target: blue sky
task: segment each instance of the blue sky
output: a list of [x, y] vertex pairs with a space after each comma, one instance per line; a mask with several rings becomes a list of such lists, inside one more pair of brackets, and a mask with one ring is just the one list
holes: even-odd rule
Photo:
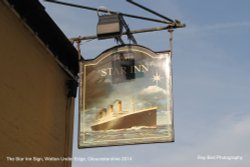
[[[132, 161], [122, 162], [73, 162], [73, 167], [87, 166], [92, 167], [114, 167], [118, 166], [123, 167], [131, 166], [136, 167], [162, 167], [169, 166], [180, 167], [184, 166], [201, 167], [209, 167], [213, 166], [220, 167], [247, 167], [250, 163], [250, 151], [249, 147], [250, 131], [250, 80], [249, 76], [250, 66], [249, 48], [250, 30], [250, 1], [246, 0], [166, 0], [148, 1], [137, 0], [141, 3], [171, 18], [180, 20], [187, 24], [187, 28], [175, 30], [174, 35], [173, 65], [174, 79], [174, 113], [176, 141], [172, 143], [154, 144], [83, 149], [79, 150], [77, 146], [77, 138], [78, 110], [76, 111], [75, 122], [73, 157], [109, 157], [120, 157], [125, 156], [132, 157]], [[98, 16], [95, 12], [67, 7], [41, 1], [49, 14], [68, 37], [94, 35]], [[70, 2], [96, 7], [105, 6], [112, 10], [152, 17], [155, 17], [127, 3], [123, 0], [75, 0]], [[139, 43], [156, 51], [169, 49], [168, 32], [163, 31], [145, 34], [135, 35]], [[113, 40], [99, 41], [96, 40], [81, 44], [82, 54], [85, 58], [93, 58], [106, 49], [116, 44]], [[131, 19], [126, 19], [131, 29], [144, 28], [155, 26], [161, 26], [161, 24], [153, 23]], [[241, 156], [244, 160], [201, 160], [197, 157], [218, 156]]]

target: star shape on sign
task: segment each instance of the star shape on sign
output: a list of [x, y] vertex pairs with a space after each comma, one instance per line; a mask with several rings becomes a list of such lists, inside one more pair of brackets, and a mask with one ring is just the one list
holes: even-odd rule
[[161, 80], [161, 76], [157, 73], [154, 75], [153, 76], [152, 80], [153, 78], [153, 81], [156, 83], [157, 87], [160, 80]]

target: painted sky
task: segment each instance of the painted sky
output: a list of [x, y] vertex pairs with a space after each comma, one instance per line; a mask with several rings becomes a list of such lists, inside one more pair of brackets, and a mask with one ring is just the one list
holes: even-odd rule
[[[175, 126], [176, 141], [174, 143], [141, 145], [85, 149], [81, 150], [77, 149], [77, 136], [78, 113], [76, 109], [73, 156], [86, 158], [90, 157], [101, 158], [117, 158], [125, 156], [133, 158], [129, 161], [73, 162], [73, 167], [87, 166], [92, 167], [126, 167], [130, 166], [137, 167], [163, 167], [168, 166], [181, 167], [185, 166], [200, 167], [209, 167], [213, 166], [220, 167], [248, 167], [250, 163], [250, 151], [249, 147], [250, 133], [250, 80], [249, 76], [250, 66], [250, 49], [249, 45], [250, 33], [250, 0], [146, 0], [137, 0], [141, 3], [171, 18], [180, 20], [187, 24], [187, 28], [175, 30], [174, 35], [174, 53], [173, 57]], [[98, 15], [94, 12], [62, 6], [41, 1], [49, 14], [68, 37], [94, 35]], [[106, 6], [108, 9], [150, 17], [154, 16], [129, 4], [124, 0], [73, 0], [68, 2], [76, 3], [95, 7]], [[168, 39], [169, 35], [166, 31], [135, 35], [139, 43], [156, 51], [169, 49]], [[82, 54], [85, 58], [93, 58], [106, 49], [116, 44], [113, 40], [99, 41], [95, 40], [88, 42], [83, 42], [81, 46]], [[126, 19], [131, 29], [144, 28], [162, 25], [131, 19]], [[208, 156], [241, 156], [243, 160], [208, 160]], [[204, 156], [206, 160], [201, 160]]]

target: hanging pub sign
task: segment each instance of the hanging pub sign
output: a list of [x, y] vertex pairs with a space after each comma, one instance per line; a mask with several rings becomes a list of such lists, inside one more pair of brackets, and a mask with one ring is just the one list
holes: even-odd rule
[[122, 45], [110, 49], [104, 52], [94, 60], [84, 60], [81, 64], [81, 78], [80, 93], [79, 148], [107, 146], [149, 143], [164, 142], [174, 142], [173, 117], [172, 77], [171, 53], [167, 52], [157, 53], [138, 45]]

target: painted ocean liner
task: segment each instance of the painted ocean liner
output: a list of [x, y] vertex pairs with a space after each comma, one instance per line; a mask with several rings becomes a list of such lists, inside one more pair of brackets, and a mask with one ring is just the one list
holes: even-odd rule
[[97, 113], [95, 122], [91, 125], [91, 129], [95, 131], [105, 130], [120, 129], [126, 129], [134, 127], [143, 126], [152, 127], [156, 127], [156, 117], [157, 107], [153, 107], [135, 111], [134, 110], [130, 111], [122, 111], [122, 101], [120, 100], [116, 100], [114, 104], [115, 105], [109, 105], [109, 107], [107, 108], [103, 108]]

